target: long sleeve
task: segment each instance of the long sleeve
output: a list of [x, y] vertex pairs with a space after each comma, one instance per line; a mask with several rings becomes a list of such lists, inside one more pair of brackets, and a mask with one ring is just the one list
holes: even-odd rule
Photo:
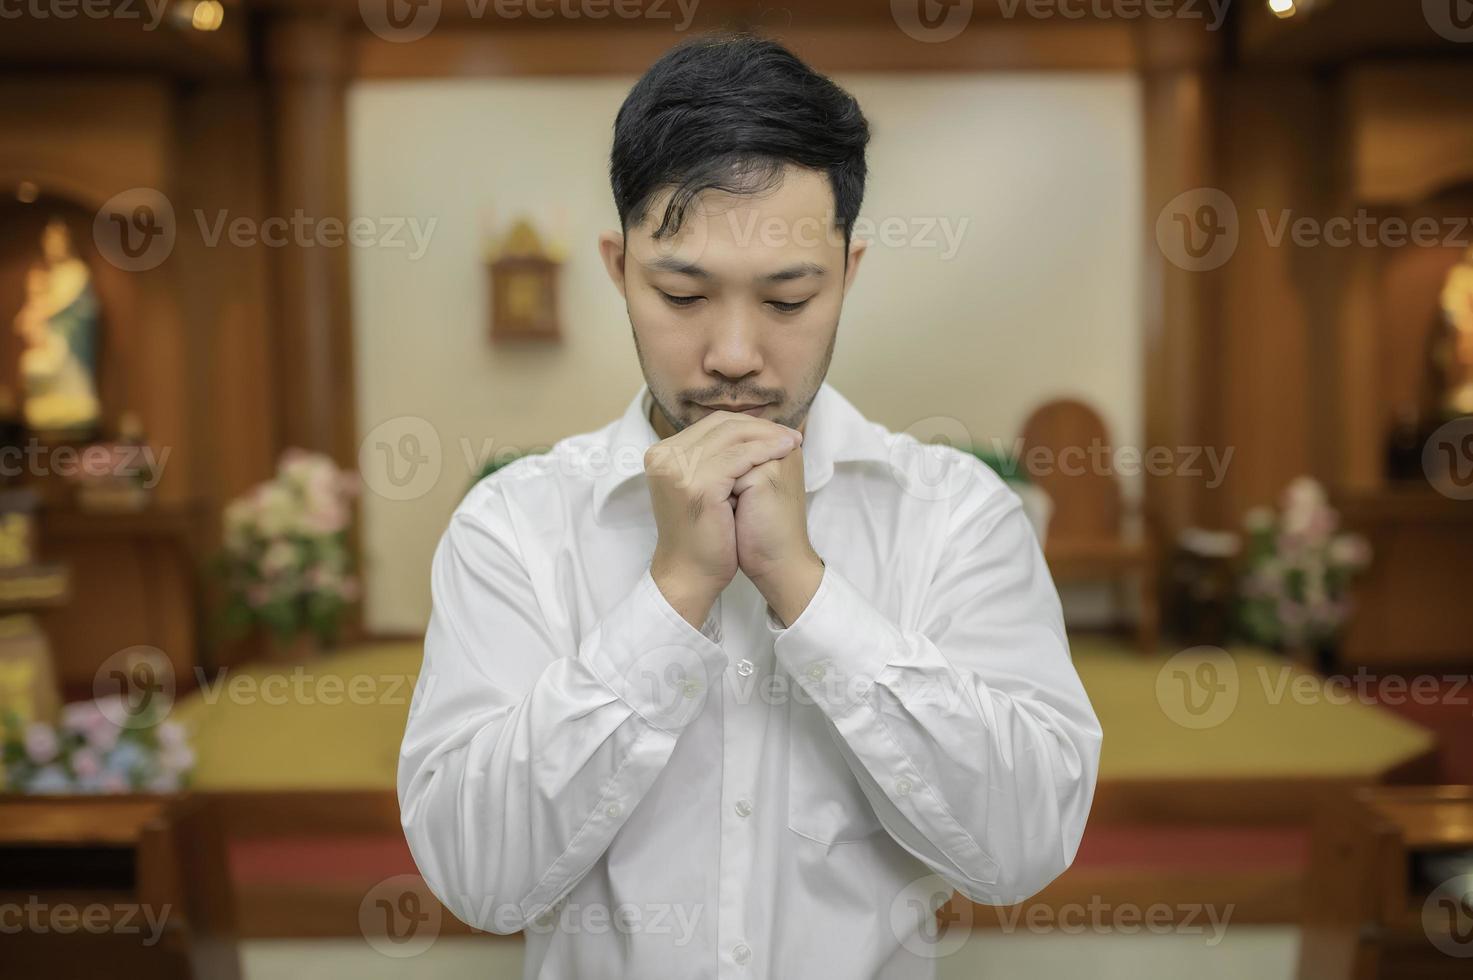
[[416, 685], [399, 762], [398, 791], [404, 832], [417, 865], [432, 891], [459, 919], [497, 934], [519, 931], [570, 890], [592, 867], [667, 763], [682, 729], [699, 714], [712, 687], [718, 690], [728, 657], [712, 638], [713, 620], [699, 632], [674, 611], [646, 571], [573, 650], [573, 641], [559, 641], [543, 610], [550, 597], [534, 589], [504, 505], [491, 489], [477, 488], [488, 495], [473, 514], [462, 504], [435, 551], [431, 578], [432, 606], [421, 674]]
[[768, 610], [776, 657], [832, 723], [839, 748], [884, 827], [894, 839], [970, 899], [987, 904], [1012, 905], [1039, 891], [1069, 866], [1077, 850], [1094, 793], [1102, 733], [1071, 660], [1056, 591], [1017, 494], [999, 487], [987, 493], [975, 482], [953, 512], [938, 570], [921, 608], [921, 629], [904, 631], [886, 617], [829, 560], [818, 590], [800, 616], [785, 630]]

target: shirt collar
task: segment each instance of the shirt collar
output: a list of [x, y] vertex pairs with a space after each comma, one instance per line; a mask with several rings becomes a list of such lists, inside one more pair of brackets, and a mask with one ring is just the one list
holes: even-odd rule
[[[837, 463], [865, 461], [888, 463], [889, 451], [880, 426], [868, 420], [830, 384], [824, 381], [810, 406], [803, 442], [805, 491], [810, 493], [827, 484]], [[652, 398], [647, 384], [642, 384], [621, 417], [608, 432], [605, 459], [631, 461], [634, 465], [607, 466], [596, 478], [593, 493], [595, 515], [601, 514], [610, 498], [631, 482], [643, 482], [642, 453], [660, 439], [649, 420]]]

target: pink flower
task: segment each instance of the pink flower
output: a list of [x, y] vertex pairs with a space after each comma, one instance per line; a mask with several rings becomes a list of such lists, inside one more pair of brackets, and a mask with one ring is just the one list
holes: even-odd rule
[[1307, 618], [1305, 609], [1300, 604], [1289, 599], [1281, 599], [1277, 604], [1277, 612], [1280, 623], [1288, 630], [1292, 632], [1299, 630], [1305, 623]]
[[348, 521], [348, 510], [342, 501], [334, 496], [311, 501], [307, 510], [303, 513], [301, 523], [303, 531], [310, 535], [328, 535], [338, 533], [346, 528]]
[[171, 773], [177, 774], [189, 771], [195, 765], [195, 753], [187, 746], [182, 744], [167, 747], [159, 754], [159, 762], [163, 769]]
[[60, 745], [56, 732], [50, 725], [43, 722], [33, 722], [26, 726], [24, 740], [25, 750], [31, 761], [37, 765], [45, 765], [57, 757]]
[[263, 576], [272, 578], [281, 572], [291, 568], [296, 564], [298, 556], [297, 550], [288, 540], [280, 539], [268, 546], [260, 561], [260, 569]]
[[161, 747], [168, 749], [183, 747], [187, 741], [187, 734], [182, 724], [175, 721], [164, 721], [156, 728], [156, 736]]
[[109, 720], [104, 719], [106, 723], [88, 729], [85, 735], [89, 747], [101, 753], [109, 752], [116, 745], [122, 730]]
[[90, 779], [98, 775], [102, 770], [101, 760], [95, 751], [87, 748], [81, 748], [72, 754], [71, 761], [73, 770], [76, 776], [81, 779]]
[[121, 793], [127, 791], [129, 785], [123, 775], [111, 770], [102, 773], [97, 780], [97, 785], [101, 791], [111, 793]]
[[81, 733], [85, 733], [108, 722], [99, 705], [94, 699], [69, 703], [63, 706], [60, 713], [62, 726], [67, 729]]
[[150, 780], [147, 787], [151, 792], [170, 793], [178, 791], [182, 786], [179, 773], [165, 770], [158, 773]]

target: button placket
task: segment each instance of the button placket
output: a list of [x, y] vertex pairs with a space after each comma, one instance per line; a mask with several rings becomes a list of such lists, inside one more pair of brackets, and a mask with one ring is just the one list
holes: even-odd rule
[[719, 980], [735, 980], [752, 975], [753, 944], [762, 940], [749, 934], [747, 895], [751, 868], [759, 848], [755, 794], [760, 789], [759, 768], [765, 733], [772, 708], [760, 690], [761, 680], [772, 674], [771, 641], [758, 616], [764, 601], [749, 580], [739, 576], [722, 596], [729, 614], [721, 622], [726, 648], [731, 657], [722, 714], [724, 760], [722, 766], [722, 795], [724, 807], [720, 812], [721, 874], [717, 886], [717, 941], [722, 952], [717, 966]]

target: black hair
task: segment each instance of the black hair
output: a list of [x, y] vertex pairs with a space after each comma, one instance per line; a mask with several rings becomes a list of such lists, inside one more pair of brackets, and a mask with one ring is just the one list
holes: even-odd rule
[[616, 116], [610, 163], [611, 186], [622, 229], [644, 222], [653, 196], [664, 187], [675, 187], [654, 238], [677, 233], [695, 196], [708, 189], [748, 195], [777, 186], [786, 163], [828, 174], [835, 202], [835, 224], [843, 232], [846, 248], [863, 199], [869, 126], [854, 97], [813, 69], [778, 42], [745, 33], [720, 32], [696, 36], [668, 50], [633, 86]]

